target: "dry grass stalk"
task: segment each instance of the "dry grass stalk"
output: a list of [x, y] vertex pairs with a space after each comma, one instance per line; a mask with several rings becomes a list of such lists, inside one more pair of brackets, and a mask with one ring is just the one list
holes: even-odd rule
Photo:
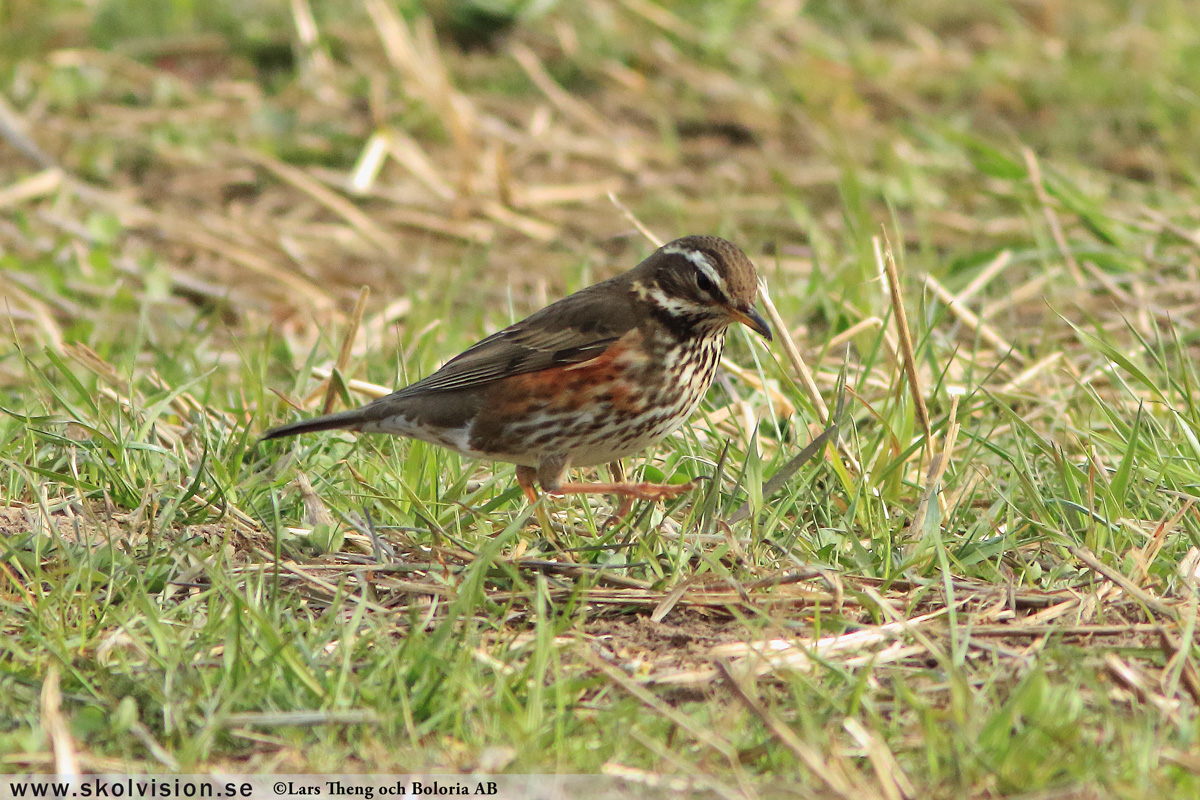
[[900, 766], [892, 752], [878, 735], [871, 732], [856, 717], [846, 717], [843, 721], [843, 727], [866, 752], [875, 772], [884, 796], [888, 800], [911, 800], [919, 795], [916, 788]]
[[[310, 569], [303, 568], [299, 565], [285, 559], [278, 559], [272, 554], [262, 550], [257, 550], [258, 556], [263, 560], [265, 565], [273, 565], [301, 579], [302, 582], [320, 590], [324, 594], [331, 598], [340, 597], [346, 590], [319, 577]], [[387, 609], [376, 603], [367, 600], [363, 597], [359, 597], [356, 602], [360, 603], [373, 612], [386, 614], [390, 613]]]
[[1162, 547], [1179, 523], [1191, 510], [1197, 499], [1188, 497], [1179, 510], [1168, 519], [1160, 521], [1155, 527], [1155, 531], [1148, 542], [1141, 548], [1132, 551], [1140, 577], [1143, 582], [1150, 578], [1150, 567], [1158, 557]]
[[[711, 776], [696, 773], [689, 761], [656, 739], [641, 732], [634, 726], [628, 729], [629, 736], [658, 757], [664, 763], [655, 765], [654, 771], [632, 767], [610, 761], [601, 766], [600, 774], [618, 778], [625, 782], [668, 791], [684, 797], [695, 796], [700, 790], [708, 790], [727, 800], [747, 800], [748, 795], [746, 791], [727, 785]], [[746, 780], [739, 774], [739, 783], [745, 784]]]
[[795, 406], [777, 389], [761, 380], [757, 374], [741, 367], [723, 356], [720, 362], [721, 367], [755, 390], [769, 396], [771, 404], [778, 418], [788, 418], [795, 414]]
[[[344, 373], [352, 355], [353, 348], [370, 293], [369, 286], [363, 286], [352, 312], [347, 322], [347, 326], [344, 332], [335, 368], [338, 373]], [[326, 395], [322, 407], [322, 414], [329, 414], [333, 409], [337, 396], [337, 389], [334, 381], [330, 379], [327, 383]]]
[[870, 330], [877, 330], [883, 327], [884, 322], [880, 317], [872, 316], [859, 321], [846, 330], [830, 339], [828, 346], [828, 350], [835, 350], [855, 338], [860, 334]]
[[290, 0], [292, 16], [301, 48], [309, 73], [318, 85], [318, 94], [323, 101], [329, 102], [337, 97], [334, 87], [330, 83], [335, 75], [332, 61], [321, 42], [317, 24], [308, 0]]
[[[1140, 303], [1128, 292], [1122, 289], [1118, 282], [1108, 275], [1091, 260], [1084, 260], [1083, 267], [1091, 277], [1120, 302], [1141, 312], [1145, 312], [1144, 302]], [[1135, 282], [1133, 286], [1135, 290], [1140, 284]]]
[[1191, 230], [1173, 221], [1158, 209], [1142, 206], [1139, 210], [1141, 214], [1150, 219], [1163, 230], [1167, 231], [1192, 245], [1195, 249], [1200, 250], [1200, 231]]
[[1046, 291], [1046, 287], [1052, 284], [1062, 274], [1062, 269], [1056, 267], [1037, 274], [1008, 293], [983, 306], [978, 314], [981, 319], [991, 319], [1001, 312], [1007, 309], [1021, 306], [1029, 302], [1037, 300]]
[[954, 602], [949, 602], [949, 598], [943, 599], [938, 610], [918, 617], [906, 618], [893, 603], [891, 599], [884, 596], [873, 586], [864, 586], [863, 594], [874, 601], [882, 615], [892, 620], [905, 632], [911, 635], [926, 652], [927, 656], [943, 663], [949, 663], [949, 657], [944, 648], [933, 641], [923, 628], [915, 623], [940, 614], [949, 614], [952, 608], [956, 610], [966, 605], [966, 598], [955, 594]]
[[634, 682], [620, 670], [606, 663], [588, 647], [581, 651], [592, 668], [597, 670], [653, 711], [670, 721], [689, 734], [697, 741], [706, 745], [735, 763], [737, 758], [737, 748], [728, 740], [720, 737], [716, 731], [698, 726], [692, 718], [677, 711], [648, 690]]
[[391, 129], [384, 133], [375, 135], [382, 137], [388, 153], [422, 184], [439, 199], [448, 202], [457, 199], [454, 187], [444, 180], [421, 146], [405, 132], [399, 129]]
[[481, 200], [479, 207], [484, 214], [500, 224], [517, 231], [533, 239], [543, 242], [550, 242], [560, 238], [561, 233], [558, 227], [533, 217], [515, 212], [496, 201], [490, 200]]
[[22, 289], [13, 281], [0, 282], [0, 301], [8, 317], [15, 318], [16, 314], [9, 303], [14, 301], [26, 309], [30, 318], [34, 320], [49, 346], [54, 350], [61, 351], [65, 348], [62, 330], [45, 304]]
[[830, 424], [829, 410], [811, 373], [800, 354], [799, 350], [791, 336], [789, 329], [776, 308], [764, 281], [759, 280], [759, 294], [768, 318], [778, 335], [780, 342], [800, 381], [818, 413], [820, 421], [824, 424]]
[[1170, 631], [1164, 626], [1157, 626], [1162, 651], [1168, 660], [1167, 669], [1171, 669], [1173, 663], [1178, 662], [1179, 678], [1195, 705], [1200, 706], [1200, 673], [1192, 656], [1190, 647], [1182, 647], [1180, 643]]
[[449, 72], [441, 56], [432, 27], [427, 18], [419, 19], [415, 33], [397, 12], [382, 0], [364, 0], [364, 4], [383, 42], [386, 57], [405, 81], [408, 93], [424, 102], [439, 115], [455, 144], [459, 163], [465, 166], [476, 163], [478, 152], [477, 134], [478, 115], [472, 102], [454, 88]]
[[1012, 261], [1012, 250], [1004, 249], [957, 295], [958, 302], [965, 304], [990, 283], [992, 279], [1009, 266]]
[[639, 220], [635, 214], [617, 197], [615, 193], [610, 191], [607, 196], [610, 201], [635, 227], [641, 233], [657, 248], [662, 247], [665, 243]]
[[605, 196], [611, 197], [624, 184], [620, 179], [608, 178], [595, 181], [569, 184], [538, 184], [513, 186], [513, 204], [525, 207], [553, 206], [586, 203]]
[[0, 96], [0, 135], [24, 156], [43, 170], [59, 170], [57, 163], [27, 134], [28, 127], [22, 118], [12, 107], [3, 96]]
[[877, 265], [881, 275], [886, 276], [886, 283], [893, 309], [903, 366], [906, 372], [918, 422], [925, 436], [925, 451], [930, 453], [932, 446], [932, 433], [928, 413], [921, 388], [912, 341], [901, 289], [897, 266], [889, 243], [885, 248], [882, 244], [879, 236], [872, 238]]
[[909, 527], [909, 532], [913, 539], [919, 542], [922, 538], [926, 518], [931, 503], [935, 497], [940, 497], [940, 487], [954, 449], [959, 428], [957, 417], [959, 397], [956, 393], [952, 398], [952, 404], [942, 450], [932, 458], [927, 472], [923, 495], [914, 514]]
[[[900, 348], [896, 337], [889, 328], [883, 327], [882, 334], [883, 351], [893, 364], [899, 365], [901, 361]], [[851, 318], [855, 317], [861, 312], [838, 293], [830, 293], [830, 300], [838, 306]], [[884, 326], [881, 318], [873, 316], [862, 319], [856, 326], [868, 323], [872, 320], [879, 320], [879, 325]], [[891, 386], [890, 381], [883, 381], [882, 386]], [[884, 274], [881, 270], [880, 275], [882, 281]], [[839, 339], [839, 343], [844, 343], [844, 339]]]
[[68, 781], [74, 784], [78, 779], [81, 771], [76, 747], [65, 716], [62, 711], [62, 697], [60, 683], [60, 672], [57, 664], [51, 663], [42, 682], [40, 710], [40, 720], [42, 728], [49, 739], [54, 756], [54, 765], [56, 777], [61, 781]]
[[[377, 399], [392, 393], [394, 389], [356, 379], [350, 379], [345, 382], [346, 388], [350, 391], [361, 394], [371, 399]], [[298, 410], [302, 410], [325, 390], [324, 383], [332, 377], [333, 371], [330, 367], [313, 367], [312, 374], [322, 382], [306, 399], [304, 403], [298, 405]]]
[[850, 772], [842, 763], [828, 761], [815, 748], [803, 741], [753, 696], [725, 662], [719, 661], [717, 666], [737, 699], [762, 722], [777, 740], [784, 744], [809, 771], [812, 776], [822, 782], [837, 795], [848, 800], [859, 797], [863, 787], [852, 787], [849, 778]]
[[378, 131], [369, 137], [368, 141], [363, 147], [346, 183], [348, 189], [351, 193], [359, 195], [368, 193], [375, 185], [380, 173], [384, 167], [391, 143], [389, 135]]
[[1101, 576], [1119, 587], [1148, 608], [1172, 621], [1177, 621], [1177, 615], [1175, 609], [1135, 584], [1131, 580], [1115, 569], [1103, 563], [1092, 553], [1084, 547], [1077, 545], [1067, 546], [1067, 551]]
[[692, 580], [685, 580], [672, 589], [652, 611], [650, 617], [651, 622], [661, 622], [676, 605], [688, 589], [691, 584]]
[[690, 23], [659, 5], [647, 0], [621, 0], [622, 5], [660, 28], [669, 35], [678, 37], [694, 44], [700, 44], [704, 42], [704, 36], [702, 32]]
[[333, 525], [337, 523], [328, 510], [324, 502], [314, 489], [307, 475], [302, 471], [298, 471], [296, 479], [300, 490], [301, 499], [305, 509], [305, 523], [314, 528], [319, 525]]
[[58, 168], [50, 168], [21, 179], [0, 191], [0, 210], [17, 205], [52, 194], [60, 188], [63, 182], [63, 174]]
[[410, 209], [395, 207], [381, 213], [381, 217], [400, 225], [478, 245], [487, 245], [493, 242], [496, 236], [493, 226], [478, 221], [458, 220], [450, 220], [438, 215]]
[[[806, 671], [822, 661], [846, 653], [855, 653], [896, 639], [920, 626], [945, 616], [947, 610], [942, 609], [920, 616], [862, 628], [849, 633], [834, 634], [815, 640], [795, 639], [776, 639], [735, 643], [717, 646], [709, 652], [713, 659], [738, 658], [763, 662], [765, 671], [773, 669], [795, 669]], [[862, 589], [872, 588], [868, 584], [858, 587]], [[852, 576], [842, 576], [843, 579], [853, 580]]]
[[282, 180], [292, 185], [344, 220], [367, 241], [386, 254], [396, 257], [400, 254], [395, 237], [378, 226], [372, 218], [349, 201], [329, 190], [302, 170], [282, 162], [268, 155], [247, 149], [240, 149], [237, 154], [242, 158], [265, 168]]
[[1037, 157], [1029, 147], [1023, 147], [1022, 152], [1036, 197], [1042, 208], [1055, 243], [1070, 273], [1078, 286], [1082, 287], [1084, 283], [1083, 275], [1065, 237], [1061, 223], [1044, 185]]
[[382, 721], [377, 713], [368, 709], [347, 709], [341, 710], [296, 711], [284, 712], [237, 712], [224, 715], [221, 720], [222, 726], [232, 728], [247, 726], [283, 727], [339, 725], [366, 725], [381, 724]]
[[995, 347], [1002, 358], [1011, 358], [1018, 363], [1023, 363], [1026, 359], [1013, 345], [1006, 340], [990, 325], [984, 322], [964, 305], [962, 300], [944, 287], [931, 275], [925, 275], [925, 283], [958, 319], [978, 334], [980, 338]]
[[612, 125], [588, 106], [565, 91], [555, 82], [532, 50], [520, 42], [514, 42], [510, 47], [510, 53], [526, 73], [534, 84], [560, 111], [598, 136], [608, 137], [612, 135]]
[[353, 353], [357, 355], [364, 355], [370, 345], [382, 339], [388, 327], [397, 323], [408, 315], [412, 308], [412, 301], [410, 297], [401, 294], [387, 306], [367, 319], [360, 327], [360, 335], [355, 338]]
[[260, 275], [280, 288], [287, 290], [319, 310], [332, 309], [337, 304], [327, 291], [307, 278], [274, 263], [270, 258], [246, 248], [233, 245], [222, 238], [203, 230], [192, 220], [185, 220], [163, 213], [158, 215], [155, 224], [159, 233], [168, 239], [219, 255]]
[[1156, 708], [1163, 714], [1176, 722], [1179, 709], [1179, 702], [1165, 697], [1151, 688], [1152, 682], [1145, 673], [1131, 663], [1122, 660], [1115, 653], [1109, 653], [1104, 660], [1105, 666], [1112, 677], [1136, 696], [1139, 701]]
[[63, 345], [62, 352], [77, 363], [114, 389], [125, 394], [132, 394], [133, 392], [128, 380], [122, 377], [121, 373], [87, 345], [77, 342]]
[[1037, 362], [999, 388], [999, 393], [1011, 393], [1015, 392], [1060, 360], [1064, 355], [1064, 351], [1058, 350]]

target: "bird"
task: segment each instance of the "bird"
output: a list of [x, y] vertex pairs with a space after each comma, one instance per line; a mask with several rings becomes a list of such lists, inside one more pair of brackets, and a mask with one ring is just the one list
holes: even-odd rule
[[[619, 459], [643, 450], [681, 427], [698, 407], [714, 379], [729, 327], [739, 322], [771, 341], [771, 328], [755, 308], [759, 280], [753, 262], [737, 245], [716, 236], [692, 235], [662, 245], [631, 270], [574, 293], [476, 343], [425, 378], [358, 408], [269, 428], [261, 441], [332, 429], [401, 435], [446, 448], [469, 457], [516, 464], [516, 480], [531, 504], [538, 500], [535, 483], [552, 495], [595, 493], [617, 495], [626, 513], [635, 499], [663, 501], [693, 488], [694, 483], [670, 484], [625, 481]], [[565, 481], [569, 469], [607, 464], [612, 467], [612, 483], [579, 483]]]

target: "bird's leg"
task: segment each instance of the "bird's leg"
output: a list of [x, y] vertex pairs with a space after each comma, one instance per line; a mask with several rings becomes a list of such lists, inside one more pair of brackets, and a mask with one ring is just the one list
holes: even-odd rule
[[[621, 521], [629, 514], [632, 509], [635, 498], [627, 495], [623, 496], [617, 495], [618, 504], [612, 515], [604, 524], [606, 528]], [[615, 460], [608, 465], [612, 482], [618, 484], [625, 484], [625, 473], [622, 464], [619, 460]]]
[[[612, 494], [619, 498], [617, 512], [601, 526], [606, 528], [623, 518], [630, 510], [634, 499], [661, 501], [675, 497], [693, 488], [696, 481], [680, 484], [659, 484], [643, 482], [627, 482], [620, 462], [611, 462], [610, 466], [613, 482], [591, 484], [562, 482], [569, 466], [569, 455], [544, 456], [536, 469], [517, 466], [517, 481], [531, 502], [536, 502], [537, 496], [533, 486], [534, 475], [544, 491], [551, 495], [559, 496], [569, 494]], [[544, 508], [540, 503], [537, 507], [539, 521], [545, 530], [550, 531], [549, 522]]]
[[516, 468], [516, 476], [517, 482], [531, 504], [536, 503], [538, 496], [535, 487], [535, 478], [537, 474], [537, 470], [532, 467], [518, 465]]
[[[516, 470], [516, 477], [519, 485], [529, 501], [534, 507], [535, 515], [546, 539], [558, 549], [557, 540], [549, 516], [544, 504], [537, 504], [538, 496], [535, 486], [535, 479], [539, 471], [532, 467], [517, 465]], [[566, 554], [566, 560], [571, 561], [570, 556]]]
[[660, 501], [673, 498], [692, 489], [696, 484], [695, 480], [680, 484], [660, 484], [644, 482], [599, 483], [593, 484], [571, 483], [563, 483], [553, 488], [546, 487], [547, 492], [554, 495], [577, 494], [613, 494], [624, 498]]
[[569, 456], [557, 456], [555, 457], [543, 457], [537, 469], [537, 478], [543, 489], [553, 495], [578, 494], [611, 494], [630, 499], [645, 499], [659, 501], [675, 497], [693, 488], [695, 482], [680, 484], [660, 484], [640, 482], [628, 482], [621, 480], [608, 483], [585, 484], [581, 483], [564, 483], [562, 479], [569, 465]]

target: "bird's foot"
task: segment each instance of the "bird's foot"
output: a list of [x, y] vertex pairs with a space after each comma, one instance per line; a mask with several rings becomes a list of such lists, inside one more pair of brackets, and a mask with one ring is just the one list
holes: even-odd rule
[[[664, 484], [648, 482], [628, 482], [621, 479], [606, 483], [560, 483], [552, 487], [545, 487], [548, 494], [555, 496], [574, 494], [610, 494], [620, 499], [613, 514], [602, 524], [601, 529], [607, 529], [622, 521], [631, 511], [635, 500], [647, 500], [659, 502], [675, 498], [695, 487], [701, 479], [697, 479], [679, 484]], [[537, 502], [538, 496], [535, 486], [537, 472], [533, 468], [518, 466], [516, 472], [518, 483], [531, 504]], [[624, 478], [618, 464], [614, 469], [614, 478]], [[539, 519], [546, 525], [542, 518], [545, 512], [540, 509]]]
[[661, 484], [644, 482], [599, 483], [595, 484], [564, 483], [548, 491], [554, 495], [577, 494], [612, 494], [623, 498], [617, 512], [623, 510], [628, 513], [627, 505], [631, 506], [632, 500], [641, 499], [659, 502], [674, 498], [694, 488], [697, 482], [691, 481], [681, 484]]

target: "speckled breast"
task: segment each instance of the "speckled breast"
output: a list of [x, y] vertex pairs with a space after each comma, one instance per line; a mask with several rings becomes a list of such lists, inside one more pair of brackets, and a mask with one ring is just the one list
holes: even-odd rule
[[511, 377], [493, 386], [470, 434], [471, 450], [492, 458], [535, 467], [544, 456], [568, 455], [573, 466], [590, 466], [605, 463], [640, 451], [680, 427], [696, 409], [713, 380], [724, 344], [724, 331], [680, 340], [668, 334], [633, 330], [598, 357], [582, 363]]

